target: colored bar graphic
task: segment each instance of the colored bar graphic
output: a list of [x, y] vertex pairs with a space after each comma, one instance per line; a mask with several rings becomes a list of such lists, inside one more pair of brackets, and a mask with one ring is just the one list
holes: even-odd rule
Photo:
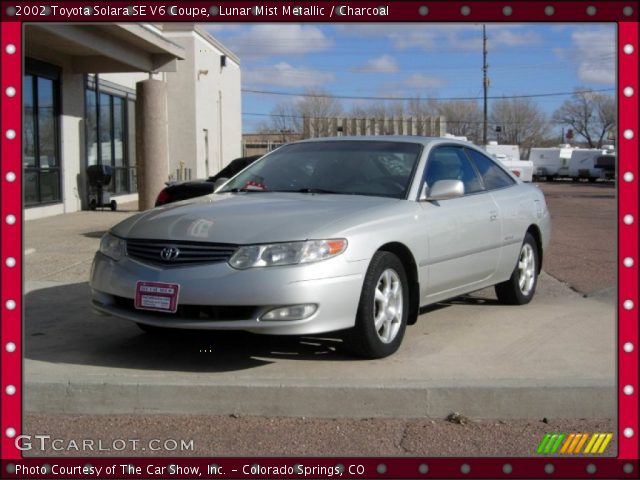
[[600, 448], [597, 453], [601, 454], [604, 453], [605, 450], [608, 445], [612, 439], [613, 436], [612, 433], [608, 433], [610, 434], [606, 434], [605, 440], [603, 442]]
[[568, 450], [569, 455], [570, 454], [573, 454], [578, 443], [582, 436], [581, 434], [576, 434]]
[[552, 435], [549, 441], [546, 446], [545, 450], [544, 451], [545, 454], [550, 454], [551, 452], [551, 450], [557, 440], [558, 434], [552, 434]]
[[592, 448], [594, 444], [597, 439], [597, 435], [595, 434], [594, 434], [589, 441], [585, 449], [584, 453], [591, 453]]
[[546, 434], [543, 439], [540, 443], [537, 449], [537, 453], [541, 455], [544, 451], [545, 447], [551, 436], [551, 434]]
[[576, 449], [575, 453], [580, 453], [581, 450], [586, 442], [588, 438], [588, 434], [587, 433], [583, 433], [580, 441], [576, 447]]
[[566, 434], [558, 434], [558, 437], [555, 443], [552, 448], [550, 453], [555, 454], [559, 448], [563, 440], [566, 436]]
[[570, 434], [563, 445], [562, 449], [561, 449], [560, 453], [563, 454], [567, 453], [569, 446], [574, 439], [576, 434]]
[[597, 435], [597, 439], [591, 450], [592, 453], [596, 453], [599, 449], [606, 435], [601, 433], [598, 433]]
[[585, 454], [601, 454], [605, 452], [606, 448], [613, 438], [613, 433], [596, 433], [592, 434], [586, 433], [572, 433], [568, 434], [562, 433], [549, 433], [544, 436], [537, 449], [537, 453], [547, 455], [552, 454], [573, 455], [582, 453]]

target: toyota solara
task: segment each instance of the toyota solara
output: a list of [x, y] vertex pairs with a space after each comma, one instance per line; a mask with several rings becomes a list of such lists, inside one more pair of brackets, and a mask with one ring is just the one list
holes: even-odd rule
[[446, 138], [380, 136], [315, 139], [288, 144], [261, 158], [221, 186], [215, 193], [142, 212], [117, 224], [103, 237], [91, 271], [92, 303], [98, 311], [136, 322], [144, 331], [158, 331], [164, 328], [240, 330], [266, 334], [303, 335], [339, 332], [347, 348], [361, 356], [380, 359], [397, 351], [408, 325], [416, 323], [420, 308], [492, 285], [501, 304], [526, 304], [532, 299], [550, 234], [550, 217], [543, 194], [538, 188], [520, 181], [480, 149], [467, 142]]

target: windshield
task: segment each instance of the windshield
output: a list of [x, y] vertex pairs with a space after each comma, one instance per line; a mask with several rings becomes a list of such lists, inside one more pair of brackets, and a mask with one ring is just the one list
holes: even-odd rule
[[329, 193], [383, 196], [395, 198], [405, 198], [422, 149], [420, 144], [406, 142], [376, 141], [359, 141], [320, 141], [285, 145], [254, 164], [229, 182], [219, 193], [244, 191], [269, 192]]

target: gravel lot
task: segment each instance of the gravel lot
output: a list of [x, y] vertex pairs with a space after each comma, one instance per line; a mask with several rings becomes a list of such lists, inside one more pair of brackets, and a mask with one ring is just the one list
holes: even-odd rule
[[552, 237], [550, 250], [546, 256], [543, 267], [545, 271], [554, 277], [568, 284], [575, 290], [585, 295], [616, 286], [617, 230], [616, 220], [617, 214], [616, 188], [613, 183], [599, 183], [595, 184], [566, 181], [538, 183], [544, 192], [552, 217]]
[[[483, 421], [463, 420], [462, 424], [439, 419], [394, 419], [330, 420], [316, 419], [178, 415], [170, 416], [164, 415], [144, 416], [124, 415], [113, 417], [67, 415], [54, 416], [30, 414], [27, 418], [26, 427], [27, 432], [46, 432], [54, 437], [67, 439], [102, 439], [103, 445], [108, 446], [116, 439], [139, 439], [141, 446], [153, 439], [193, 440], [193, 451], [115, 451], [95, 452], [95, 456], [167, 456], [444, 456], [531, 456], [547, 432], [615, 432], [615, 423], [611, 420], [539, 420]], [[91, 452], [62, 451], [26, 452], [30, 456], [94, 456]], [[616, 456], [615, 436], [605, 452], [609, 456]]]
[[[616, 432], [614, 419], [598, 419], [506, 421], [499, 420], [465, 421], [461, 424], [439, 419], [386, 419], [340, 420], [246, 417], [216, 417], [165, 415], [101, 417], [97, 416], [25, 414], [24, 433], [46, 433], [58, 438], [73, 439], [155, 438], [194, 439], [195, 450], [191, 452], [171, 452], [172, 455], [209, 456], [257, 456], [261, 455], [346, 456], [531, 456], [545, 432]], [[546, 272], [584, 294], [615, 288], [617, 243], [616, 210], [616, 190], [612, 183], [593, 184], [561, 182], [539, 184], [545, 193], [553, 221], [553, 232], [550, 250], [546, 254], [544, 268]], [[74, 455], [74, 452], [32, 451], [27, 455]], [[105, 452], [106, 456], [121, 455], [147, 455], [152, 452]], [[30, 266], [27, 257], [27, 275], [31, 270], [35, 277], [46, 274]], [[616, 454], [613, 442], [608, 449], [609, 456]], [[25, 247], [29, 247], [28, 237]]]

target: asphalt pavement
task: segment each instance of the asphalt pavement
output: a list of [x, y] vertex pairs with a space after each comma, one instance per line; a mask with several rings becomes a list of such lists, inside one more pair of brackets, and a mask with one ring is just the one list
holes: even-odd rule
[[[424, 310], [417, 325], [409, 327], [401, 351], [389, 358], [372, 361], [354, 359], [343, 352], [339, 339], [328, 336], [298, 338], [261, 336], [242, 333], [186, 332], [168, 337], [155, 337], [141, 333], [134, 324], [111, 317], [99, 316], [91, 311], [87, 281], [91, 260], [103, 231], [135, 211], [135, 205], [124, 205], [124, 211], [81, 212], [25, 222], [25, 277], [24, 348], [25, 411], [34, 414], [190, 414], [322, 418], [442, 418], [454, 411], [476, 419], [616, 419], [615, 284], [589, 286], [589, 296], [561, 277], [542, 273], [534, 302], [522, 307], [500, 306], [489, 289]], [[576, 223], [589, 212], [568, 214]], [[550, 201], [552, 217], [562, 214]], [[615, 218], [608, 245], [615, 240]], [[554, 227], [554, 240], [558, 242], [558, 229]], [[594, 228], [604, 229], [601, 221]]]

